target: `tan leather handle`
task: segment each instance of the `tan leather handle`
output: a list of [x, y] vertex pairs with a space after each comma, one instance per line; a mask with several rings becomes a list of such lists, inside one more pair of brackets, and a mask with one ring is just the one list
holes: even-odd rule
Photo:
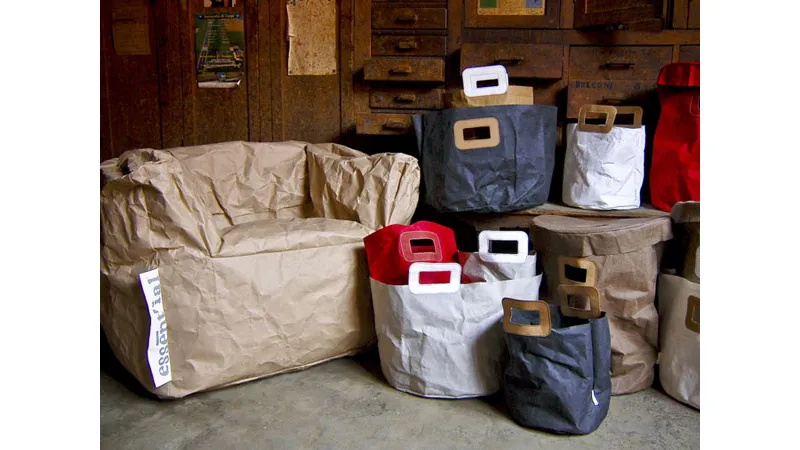
[[617, 117], [622, 114], [633, 114], [633, 123], [628, 125], [616, 125], [618, 126], [628, 128], [641, 128], [642, 124], [643, 110], [641, 107], [637, 106], [616, 106], [617, 113]]
[[[537, 337], [543, 337], [549, 335], [551, 331], [551, 324], [550, 307], [548, 303], [539, 300], [533, 301], [527, 301], [508, 298], [503, 298], [502, 302], [504, 313], [503, 328], [505, 332], [518, 335]], [[539, 311], [539, 325], [528, 325], [511, 323], [512, 309], [527, 311]]]
[[416, 99], [416, 95], [414, 94], [400, 94], [394, 97], [394, 101], [397, 103], [413, 103]]
[[[588, 104], [590, 105], [582, 105], [579, 111], [578, 124], [578, 129], [582, 131], [591, 132], [607, 133], [611, 131], [617, 114], [617, 108], [612, 106]], [[605, 114], [606, 118], [604, 125], [594, 125], [586, 124], [586, 120], [587, 114], [591, 114], [596, 115], [601, 114]]]
[[387, 121], [383, 126], [383, 128], [387, 129], [396, 130], [403, 130], [407, 128], [407, 124], [401, 121]]
[[397, 43], [396, 48], [399, 51], [410, 51], [418, 49], [418, 42], [415, 40], [407, 40], [405, 41], [401, 41]]
[[401, 23], [414, 23], [418, 21], [419, 17], [417, 14], [412, 13], [408, 12], [409, 13], [402, 13], [395, 17], [395, 21]]
[[409, 74], [413, 73], [413, 68], [410, 66], [406, 65], [402, 65], [400, 66], [396, 66], [391, 69], [390, 68], [390, 73], [395, 74]]
[[633, 68], [635, 64], [631, 62], [625, 61], [609, 61], [599, 67], [602, 69], [619, 70], [625, 70]]
[[[584, 319], [590, 319], [599, 318], [602, 313], [600, 307], [600, 301], [599, 292], [594, 286], [574, 285], [559, 285], [557, 289], [557, 295], [560, 300], [560, 308], [561, 314], [565, 316], [576, 317]], [[577, 295], [588, 297], [589, 301], [589, 310], [585, 310], [572, 307], [569, 303], [569, 297]]]
[[512, 66], [517, 65], [524, 61], [524, 57], [514, 57], [510, 58], [505, 58], [497, 59], [495, 60], [495, 64], [507, 66]]

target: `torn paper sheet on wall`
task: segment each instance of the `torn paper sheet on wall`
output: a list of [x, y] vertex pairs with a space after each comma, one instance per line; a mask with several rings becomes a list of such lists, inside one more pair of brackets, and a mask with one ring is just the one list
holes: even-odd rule
[[336, 29], [337, 19], [336, 2], [332, 0], [287, 0], [288, 33], [289, 45], [288, 68], [288, 75], [331, 75], [337, 73], [337, 34]]

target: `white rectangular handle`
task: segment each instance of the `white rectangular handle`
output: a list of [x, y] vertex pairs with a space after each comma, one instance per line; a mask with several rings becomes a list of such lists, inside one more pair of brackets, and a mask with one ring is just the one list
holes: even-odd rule
[[[509, 84], [507, 71], [503, 65], [496, 65], [494, 66], [472, 67], [465, 69], [462, 73], [463, 90], [467, 97], [473, 97], [491, 95], [503, 94], [507, 92]], [[479, 82], [491, 81], [495, 79], [497, 84], [479, 87]]]
[[[440, 263], [416, 262], [411, 264], [409, 271], [409, 289], [411, 293], [418, 294], [452, 293], [458, 291], [460, 286], [461, 272], [461, 266], [457, 263]], [[420, 284], [420, 274], [423, 272], [450, 272], [449, 283]]]
[[[524, 263], [527, 258], [529, 250], [529, 237], [526, 232], [517, 230], [513, 231], [506, 231], [486, 230], [479, 233], [479, 257], [485, 262], [508, 263]], [[517, 253], [513, 254], [499, 253], [492, 253], [490, 243], [493, 241], [517, 241]]]

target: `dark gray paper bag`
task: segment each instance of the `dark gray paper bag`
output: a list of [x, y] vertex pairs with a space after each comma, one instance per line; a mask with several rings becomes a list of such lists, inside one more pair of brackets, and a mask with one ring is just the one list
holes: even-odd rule
[[523, 426], [559, 434], [578, 435], [589, 434], [598, 428], [607, 415], [611, 396], [611, 350], [608, 318], [599, 310], [599, 303], [593, 298], [590, 312], [567, 307], [552, 306], [543, 301], [527, 301], [503, 298], [504, 328], [509, 357], [504, 379], [504, 391], [507, 408], [513, 420]]
[[556, 143], [557, 107], [542, 105], [509, 105], [467, 108], [457, 108], [416, 115], [412, 119], [414, 124], [424, 180], [426, 204], [440, 212], [505, 212], [526, 209], [545, 203], [548, 197], [554, 168], [554, 156]]

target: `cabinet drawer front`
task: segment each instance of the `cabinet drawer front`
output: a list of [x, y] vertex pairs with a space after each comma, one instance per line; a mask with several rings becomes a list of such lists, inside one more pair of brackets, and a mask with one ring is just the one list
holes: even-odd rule
[[563, 46], [553, 44], [504, 44], [500, 43], [480, 44], [469, 43], [462, 46], [461, 55], [461, 71], [469, 67], [495, 65], [499, 64], [506, 67], [509, 77], [514, 78], [529, 78], [560, 79], [563, 75]]
[[657, 83], [653, 80], [569, 80], [568, 93], [567, 118], [577, 118], [581, 106], [587, 104], [605, 104], [614, 106], [633, 105], [645, 108], [657, 106]]
[[372, 38], [372, 55], [417, 56], [446, 56], [446, 36], [424, 36], [374, 35]]
[[419, 81], [444, 82], [444, 69], [445, 63], [443, 58], [374, 58], [365, 63], [364, 74], [365, 80], [380, 81]]
[[358, 134], [377, 135], [400, 135], [413, 133], [413, 127], [411, 119], [412, 114], [383, 114], [377, 113], [375, 114], [359, 114], [357, 117], [357, 122], [356, 126]]
[[635, 46], [591, 46], [587, 47], [570, 47], [569, 79], [579, 79], [636, 80], [656, 80], [662, 67], [672, 62], [672, 47], [656, 46], [639, 47]]
[[372, 10], [372, 29], [446, 29], [447, 23], [447, 8], [404, 8], [374, 7]]
[[679, 61], [682, 62], [700, 62], [700, 45], [682, 45], [680, 48]]
[[370, 107], [377, 109], [442, 109], [442, 89], [430, 89], [382, 88], [380, 89], [371, 89], [370, 96]]

